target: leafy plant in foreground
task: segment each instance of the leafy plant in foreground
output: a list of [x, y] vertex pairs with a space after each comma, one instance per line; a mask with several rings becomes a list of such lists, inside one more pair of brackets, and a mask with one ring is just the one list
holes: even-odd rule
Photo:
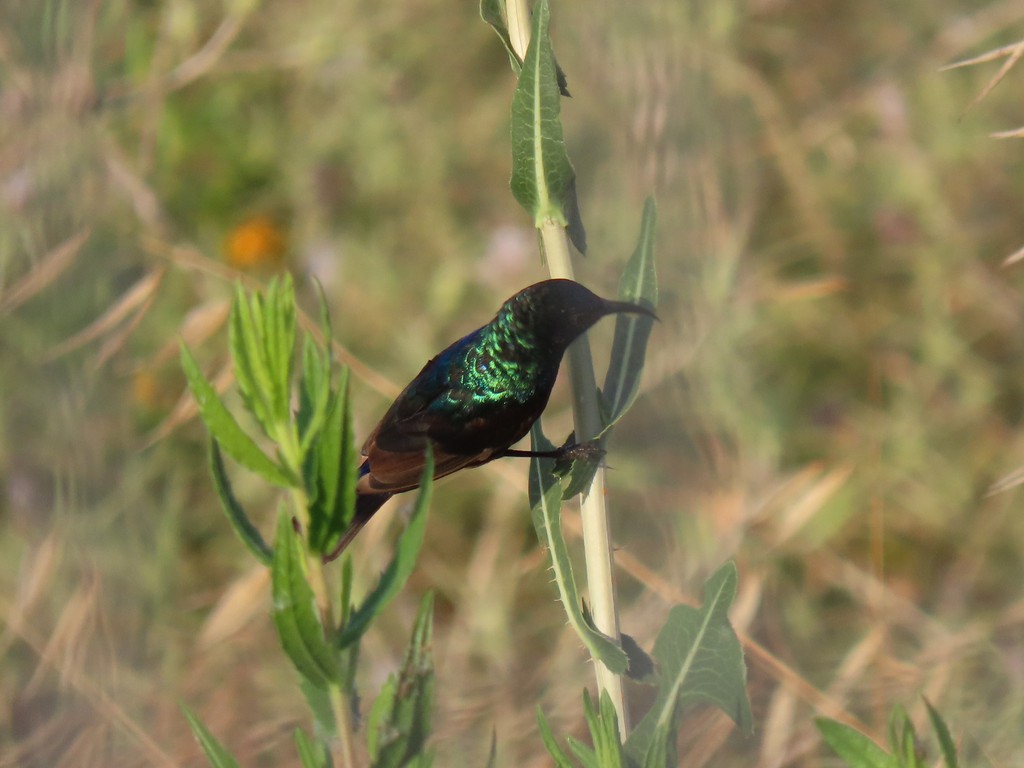
[[[283, 649], [296, 671], [315, 720], [315, 737], [297, 731], [296, 744], [303, 766], [331, 766], [335, 754], [343, 765], [354, 765], [351, 725], [359, 644], [372, 621], [408, 580], [422, 544], [434, 464], [428, 449], [420, 490], [408, 525], [397, 543], [395, 555], [375, 586], [358, 604], [353, 598], [351, 560], [343, 562], [341, 590], [329, 592], [322, 556], [334, 547], [353, 514], [358, 453], [354, 445], [348, 399], [348, 371], [337, 371], [328, 350], [317, 346], [308, 333], [302, 336], [301, 354], [297, 354], [296, 313], [291, 278], [271, 280], [265, 294], [247, 295], [238, 287], [230, 316], [229, 343], [236, 378], [245, 408], [275, 450], [271, 457], [242, 427], [202, 373], [192, 353], [182, 344], [181, 363], [210, 435], [210, 465], [215, 487], [232, 527], [255, 558], [271, 570], [272, 615]], [[398, 687], [390, 681], [373, 707], [367, 731], [371, 759], [374, 766], [427, 765], [431, 757], [425, 748], [432, 699], [433, 669], [430, 653], [432, 596], [424, 597]], [[223, 453], [285, 492], [273, 543], [269, 545], [236, 498], [224, 466]], [[232, 766], [238, 763], [190, 711], [185, 710], [189, 722], [213, 766]], [[330, 328], [325, 311], [322, 320], [323, 339], [330, 340]], [[301, 365], [296, 382], [296, 357]]]

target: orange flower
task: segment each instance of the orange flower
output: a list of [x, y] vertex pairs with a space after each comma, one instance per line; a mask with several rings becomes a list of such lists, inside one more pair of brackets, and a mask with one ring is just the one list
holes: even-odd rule
[[285, 235], [269, 216], [258, 215], [249, 218], [234, 228], [225, 241], [225, 252], [227, 260], [232, 266], [244, 269], [279, 266], [283, 260], [286, 249]]

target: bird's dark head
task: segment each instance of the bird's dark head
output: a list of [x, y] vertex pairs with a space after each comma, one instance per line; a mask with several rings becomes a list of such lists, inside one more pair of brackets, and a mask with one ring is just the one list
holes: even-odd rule
[[656, 318], [655, 313], [646, 307], [631, 303], [603, 299], [575, 281], [564, 279], [550, 279], [528, 286], [507, 300], [499, 313], [499, 318], [504, 314], [522, 329], [529, 329], [536, 338], [561, 351], [604, 316], [617, 313], [634, 313]]

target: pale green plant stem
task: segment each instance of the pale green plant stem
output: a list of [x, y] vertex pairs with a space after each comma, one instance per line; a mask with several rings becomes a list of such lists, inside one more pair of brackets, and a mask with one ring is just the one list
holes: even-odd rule
[[[336, 682], [328, 682], [328, 693], [338, 738], [335, 758], [343, 768], [352, 768], [356, 765], [352, 747], [352, 736], [348, 705], [343, 691]], [[305, 560], [307, 578], [314, 595], [320, 613], [322, 625], [326, 628], [334, 628], [333, 606], [327, 586], [322, 558], [319, 554], [307, 550]], [[298, 436], [293, 425], [288, 425], [279, 431], [278, 443], [283, 461], [297, 477], [301, 477], [301, 452]], [[290, 493], [295, 516], [304, 532], [308, 532], [310, 525], [307, 495], [302, 487], [293, 487]]]
[[[620, 636], [608, 518], [605, 496], [605, 468], [599, 467], [589, 486], [581, 495], [581, 511], [587, 578], [593, 618], [598, 630], [618, 641]], [[576, 438], [580, 442], [597, 437], [602, 428], [597, 399], [597, 390], [588, 338], [584, 335], [571, 345], [568, 351], [568, 364], [573, 393], [573, 403]], [[546, 221], [539, 229], [550, 273], [553, 278], [575, 279], [565, 227], [554, 221]], [[617, 714], [620, 734], [624, 740], [632, 728], [624, 696], [621, 678], [595, 659], [595, 670], [599, 690], [608, 692]], [[506, 0], [507, 21], [511, 42], [519, 57], [524, 60], [530, 37], [530, 13], [527, 0]]]

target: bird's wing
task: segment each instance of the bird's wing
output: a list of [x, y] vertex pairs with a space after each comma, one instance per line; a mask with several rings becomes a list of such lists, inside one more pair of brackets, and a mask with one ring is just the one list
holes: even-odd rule
[[[369, 461], [370, 473], [360, 481], [362, 492], [399, 492], [417, 487], [422, 474], [427, 443], [434, 445], [435, 478], [487, 461], [491, 452], [462, 454], [444, 446], [456, 443], [460, 433], [469, 426], [460, 421], [459, 400], [473, 395], [459, 387], [459, 377], [452, 373], [453, 358], [458, 358], [460, 345], [472, 342], [471, 337], [466, 337], [429, 361], [395, 401], [364, 444], [363, 453]], [[443, 398], [447, 408], [437, 408]]]

